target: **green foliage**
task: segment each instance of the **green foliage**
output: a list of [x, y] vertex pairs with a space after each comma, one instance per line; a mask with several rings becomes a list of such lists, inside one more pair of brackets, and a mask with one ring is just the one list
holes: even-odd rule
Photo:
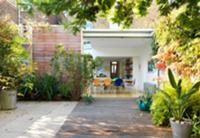
[[[143, 16], [147, 14], [148, 9], [151, 5], [153, 1], [154, 0], [98, 0], [92, 0], [88, 1], [82, 0], [73, 0], [68, 1], [64, 0], [59, 0], [59, 2], [56, 0], [47, 0], [43, 1], [39, 0], [18, 0], [18, 4], [25, 10], [32, 14], [33, 14], [35, 10], [38, 10], [48, 15], [59, 15], [63, 13], [63, 12], [67, 13], [68, 16], [71, 17], [70, 20], [66, 20], [65, 25], [68, 27], [72, 28], [74, 32], [80, 31], [81, 28], [85, 25], [87, 21], [95, 22], [98, 16], [108, 17], [111, 18], [112, 22], [117, 23], [123, 27], [121, 28], [128, 27], [132, 24], [134, 16], [135, 15]], [[168, 3], [168, 0], [157, 0], [156, 2], [159, 7], [159, 12], [160, 10], [161, 15], [166, 15], [170, 13], [172, 9], [175, 9], [186, 3], [189, 3], [187, 7], [193, 7], [191, 6], [197, 5], [197, 0], [193, 1], [177, 1], [171, 4]]]
[[19, 86], [17, 88], [18, 96], [20, 96], [24, 98], [24, 99], [28, 99], [31, 98], [31, 95], [33, 91], [34, 85], [34, 84], [36, 77], [34, 73], [31, 73], [23, 75], [21, 79], [20, 78]]
[[76, 53], [72, 51], [66, 51], [62, 45], [58, 45], [57, 47], [56, 45], [56, 50], [51, 60], [52, 74], [52, 75], [56, 77], [60, 84], [60, 89], [64, 95], [68, 95], [71, 99], [72, 100], [80, 100], [83, 91], [86, 91], [90, 84], [92, 80], [93, 76], [93, 72], [99, 62], [95, 62], [100, 60], [93, 60], [92, 56], [88, 55], [81, 55], [80, 53]]
[[20, 96], [20, 99], [27, 100], [53, 100], [58, 98], [61, 100], [80, 100], [83, 91], [86, 91], [92, 80], [93, 76], [93, 72], [97, 66], [99, 66], [101, 63], [100, 59], [93, 60], [91, 56], [89, 55], [81, 55], [80, 53], [76, 53], [72, 51], [70, 52], [65, 51], [64, 47], [62, 45], [58, 45], [57, 47], [56, 45], [56, 50], [54, 56], [53, 55], [50, 65], [51, 63], [52, 70], [51, 74], [47, 74], [47, 73], [39, 76], [35, 75], [35, 70], [32, 68], [28, 68], [28, 66], [25, 66], [24, 70], [25, 74], [20, 75], [20, 79], [19, 84], [21, 84], [17, 87], [18, 91], [18, 96]]
[[34, 85], [36, 78], [35, 71], [35, 67], [34, 65], [29, 63], [29, 64], [23, 66], [23, 68], [21, 68], [21, 70], [19, 74], [18, 83], [17, 90], [18, 94], [17, 95], [22, 99], [29, 99], [33, 98], [34, 94], [33, 96], [33, 91]]
[[194, 2], [190, 4], [186, 4], [181, 6], [177, 9], [172, 11], [171, 13], [166, 16], [161, 18], [156, 26], [155, 37], [157, 45], [158, 43], [159, 48], [157, 56], [158, 60], [160, 60], [168, 64], [168, 65], [172, 65], [180, 75], [187, 77], [192, 77], [190, 76], [197, 78], [197, 81], [200, 77], [200, 69], [199, 71], [200, 65], [200, 46], [199, 48], [200, 40], [200, 18], [199, 13], [200, 7], [198, 6], [197, 5], [197, 1], [194, 1]]
[[163, 84], [163, 90], [158, 90], [156, 93], [153, 97], [153, 102], [151, 108], [153, 123], [157, 125], [167, 125], [170, 117], [174, 117], [175, 119], [180, 121], [181, 120], [185, 117], [192, 117], [193, 114], [197, 114], [200, 115], [199, 113], [200, 109], [200, 93], [199, 89], [200, 83], [198, 82], [194, 84], [190, 81], [185, 79], [186, 80], [182, 80], [180, 79], [177, 83], [171, 70], [169, 70], [168, 73], [170, 81], [169, 83], [167, 82]]
[[[157, 91], [153, 97], [153, 101], [151, 107], [152, 120], [155, 125], [162, 126], [167, 126], [169, 123], [169, 118], [172, 116], [170, 110], [169, 112], [169, 108], [167, 106], [165, 100], [164, 102], [164, 97], [162, 93], [163, 92]], [[165, 88], [164, 89], [168, 91], [166, 92], [170, 92], [171, 91], [167, 90], [169, 88], [165, 86]]]
[[115, 10], [112, 18], [113, 23], [115, 23], [119, 24], [124, 28], [128, 27], [132, 24], [134, 12], [133, 11], [134, 3], [135, 5], [134, 1], [128, 0], [129, 1], [120, 0], [116, 2]]
[[69, 82], [67, 83], [62, 83], [60, 84], [59, 82], [58, 86], [59, 94], [63, 96], [64, 97], [68, 98], [71, 91], [72, 91], [72, 87], [73, 88], [71, 83]]
[[0, 74], [0, 90], [6, 90], [15, 88], [15, 82], [14, 78], [10, 77], [2, 76]]
[[150, 111], [150, 108], [152, 103], [152, 99], [153, 93], [150, 91], [153, 91], [149, 88], [145, 91], [144, 95], [140, 96], [137, 100], [137, 103], [140, 109], [146, 111]]
[[171, 86], [174, 88], [176, 93], [176, 97], [171, 97], [167, 92], [163, 91], [162, 92], [165, 96], [164, 100], [165, 100], [169, 108], [172, 113], [172, 114], [175, 119], [180, 121], [183, 120], [184, 114], [187, 109], [190, 105], [191, 104], [189, 99], [190, 99], [191, 96], [197, 92], [198, 92], [200, 85], [200, 81], [194, 84], [187, 92], [183, 92], [182, 87], [182, 79], [179, 79], [177, 84], [177, 82], [176, 82], [173, 74], [171, 70], [169, 68], [168, 73], [168, 75]]
[[[151, 5], [153, 1], [154, 0], [97, 0], [68, 0], [70, 1], [63, 0], [59, 0], [59, 2], [56, 0], [47, 0], [43, 1], [39, 0], [18, 0], [18, 4], [25, 10], [32, 14], [33, 14], [35, 10], [38, 10], [48, 15], [59, 15], [63, 13], [63, 12], [67, 13], [68, 17], [72, 17], [64, 24], [68, 27], [72, 28], [74, 32], [80, 31], [81, 28], [85, 25], [87, 21], [95, 22], [98, 16], [101, 16], [111, 18], [112, 22], [117, 23], [123, 27], [121, 28], [128, 27], [132, 24], [135, 15], [143, 16], [147, 14], [148, 9]], [[174, 9], [176, 9], [180, 7], [185, 4], [189, 4], [187, 6], [188, 11], [195, 11], [199, 1], [197, 0], [190, 0], [186, 1], [176, 0], [174, 2], [170, 4], [167, 0], [156, 0], [161, 15], [167, 15]]]
[[83, 101], [87, 104], [90, 104], [94, 102], [95, 100], [92, 96], [92, 95], [86, 93], [86, 95], [85, 93], [82, 97]]
[[140, 110], [145, 111], [150, 111], [150, 108], [152, 104], [152, 99], [155, 92], [155, 89], [157, 89], [153, 86], [148, 86], [150, 87], [146, 87], [143, 95], [141, 96], [139, 96], [139, 97], [136, 101]]
[[9, 81], [8, 83], [10, 84], [11, 82], [9, 80], [13, 79], [12, 83], [14, 84], [7, 86], [2, 86], [6, 83], [1, 83], [0, 90], [0, 92], [3, 87], [10, 87], [12, 88], [17, 85], [18, 78], [19, 78], [22, 73], [22, 70], [21, 70], [24, 65], [24, 61], [27, 60], [28, 56], [28, 54], [26, 50], [22, 47], [22, 44], [24, 40], [20, 35], [17, 27], [13, 22], [12, 24], [11, 20], [7, 17], [4, 17], [0, 18], [0, 62], [0, 75], [4, 78], [8, 77], [7, 78], [9, 79], [3, 79]]
[[138, 102], [142, 102], [141, 101], [146, 104], [151, 104], [152, 100], [152, 94], [148, 93], [143, 94], [145, 95], [139, 97]]
[[43, 74], [45, 75], [39, 76], [37, 77], [34, 84], [34, 92], [36, 93], [35, 95], [39, 98], [37, 99], [46, 100], [52, 100], [52, 99], [58, 92], [58, 82], [55, 77], [52, 77], [54, 76], [47, 74]]
[[200, 117], [199, 117], [196, 115], [194, 115], [193, 118], [193, 124], [194, 122], [193, 127], [193, 133], [192, 138], [199, 138], [200, 136]]

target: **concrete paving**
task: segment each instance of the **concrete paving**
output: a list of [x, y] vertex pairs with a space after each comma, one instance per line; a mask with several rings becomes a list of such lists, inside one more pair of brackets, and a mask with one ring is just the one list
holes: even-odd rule
[[17, 109], [8, 111], [0, 111], [0, 138], [53, 138], [57, 132], [63, 124], [67, 118], [68, 116], [74, 108], [76, 106], [77, 102], [18, 102], [17, 107]]
[[145, 112], [139, 111], [134, 98], [127, 98], [123, 97], [119, 98], [113, 98], [96, 98], [96, 102], [90, 105], [85, 105], [85, 103], [80, 102], [68, 117], [64, 124], [59, 131], [56, 136], [56, 138], [171, 138], [171, 128], [162, 128], [152, 125], [151, 118], [150, 114]]

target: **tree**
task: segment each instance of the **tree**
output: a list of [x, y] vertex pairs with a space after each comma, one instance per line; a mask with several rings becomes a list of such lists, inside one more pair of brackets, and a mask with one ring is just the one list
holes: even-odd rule
[[188, 4], [182, 6], [178, 9], [174, 10], [169, 14], [168, 15], [161, 18], [157, 25], [155, 29], [155, 35], [157, 44], [158, 43], [159, 47], [156, 58], [161, 61], [164, 62], [169, 65], [172, 65], [174, 69], [176, 69], [177, 73], [180, 75], [188, 77], [193, 77], [197, 79], [200, 79], [200, 16], [198, 12], [199, 11], [199, 7], [194, 7], [189, 11], [187, 8]]
[[[132, 24], [134, 17], [135, 16], [143, 16], [147, 14], [148, 9], [151, 5], [153, 1], [154, 0], [58, 0], [18, 0], [18, 4], [25, 10], [32, 14], [36, 11], [36, 10], [46, 14], [47, 15], [58, 15], [63, 14], [71, 18], [66, 21], [65, 24], [66, 26], [71, 28], [76, 32], [80, 30], [80, 28], [84, 27], [87, 21], [95, 22], [98, 16], [101, 16], [109, 18], [113, 23], [117, 23], [118, 24], [123, 28], [128, 27]], [[168, 15], [171, 11], [171, 10], [179, 8], [180, 6], [186, 4], [184, 3], [188, 3], [188, 9], [190, 9], [194, 6], [197, 6], [198, 1], [200, 0], [180, 0], [172, 1], [172, 3], [169, 3], [168, 0], [156, 0], [161, 15]]]

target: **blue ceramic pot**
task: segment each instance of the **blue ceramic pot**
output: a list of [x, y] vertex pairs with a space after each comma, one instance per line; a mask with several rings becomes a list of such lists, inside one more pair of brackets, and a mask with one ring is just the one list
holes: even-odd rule
[[139, 109], [143, 111], [150, 111], [150, 103], [149, 102], [145, 103], [142, 101], [141, 100], [138, 104]]

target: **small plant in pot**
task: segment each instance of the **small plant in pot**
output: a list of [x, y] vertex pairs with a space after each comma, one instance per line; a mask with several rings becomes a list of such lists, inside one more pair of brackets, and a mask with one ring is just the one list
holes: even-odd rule
[[170, 111], [172, 114], [172, 118], [170, 118], [170, 124], [172, 128], [173, 136], [175, 138], [190, 138], [191, 133], [192, 131], [192, 127], [193, 123], [191, 119], [187, 118], [185, 118], [186, 114], [186, 111], [190, 105], [191, 104], [189, 98], [198, 91], [200, 86], [200, 82], [195, 83], [190, 90], [186, 92], [186, 91], [183, 90], [181, 85], [182, 83], [182, 79], [179, 79], [177, 83], [172, 72], [169, 68], [168, 71], [168, 73], [169, 81], [172, 87], [176, 93], [176, 95], [177, 96], [173, 97], [165, 91], [161, 90], [162, 92], [165, 96], [165, 100], [167, 104], [167, 106], [169, 106]]
[[89, 105], [90, 104], [92, 104], [95, 100], [93, 96], [87, 93], [85, 94], [83, 94], [82, 98], [85, 103]]
[[17, 95], [16, 88], [17, 84], [19, 80], [19, 79], [23, 74], [22, 68], [26, 68], [25, 62], [28, 58], [29, 54], [28, 53], [22, 45], [25, 41], [26, 39], [20, 35], [18, 26], [11, 21], [9, 17], [0, 17], [0, 30], [1, 28], [0, 35], [0, 99], [1, 109], [12, 109], [16, 107], [16, 93]]
[[0, 74], [0, 109], [5, 110], [14, 109], [16, 108], [17, 94], [15, 86], [15, 79], [11, 77], [5, 76], [1, 76]]
[[148, 92], [145, 92], [144, 95], [139, 97], [137, 101], [138, 106], [141, 111], [150, 111], [150, 107], [152, 103], [152, 94]]

